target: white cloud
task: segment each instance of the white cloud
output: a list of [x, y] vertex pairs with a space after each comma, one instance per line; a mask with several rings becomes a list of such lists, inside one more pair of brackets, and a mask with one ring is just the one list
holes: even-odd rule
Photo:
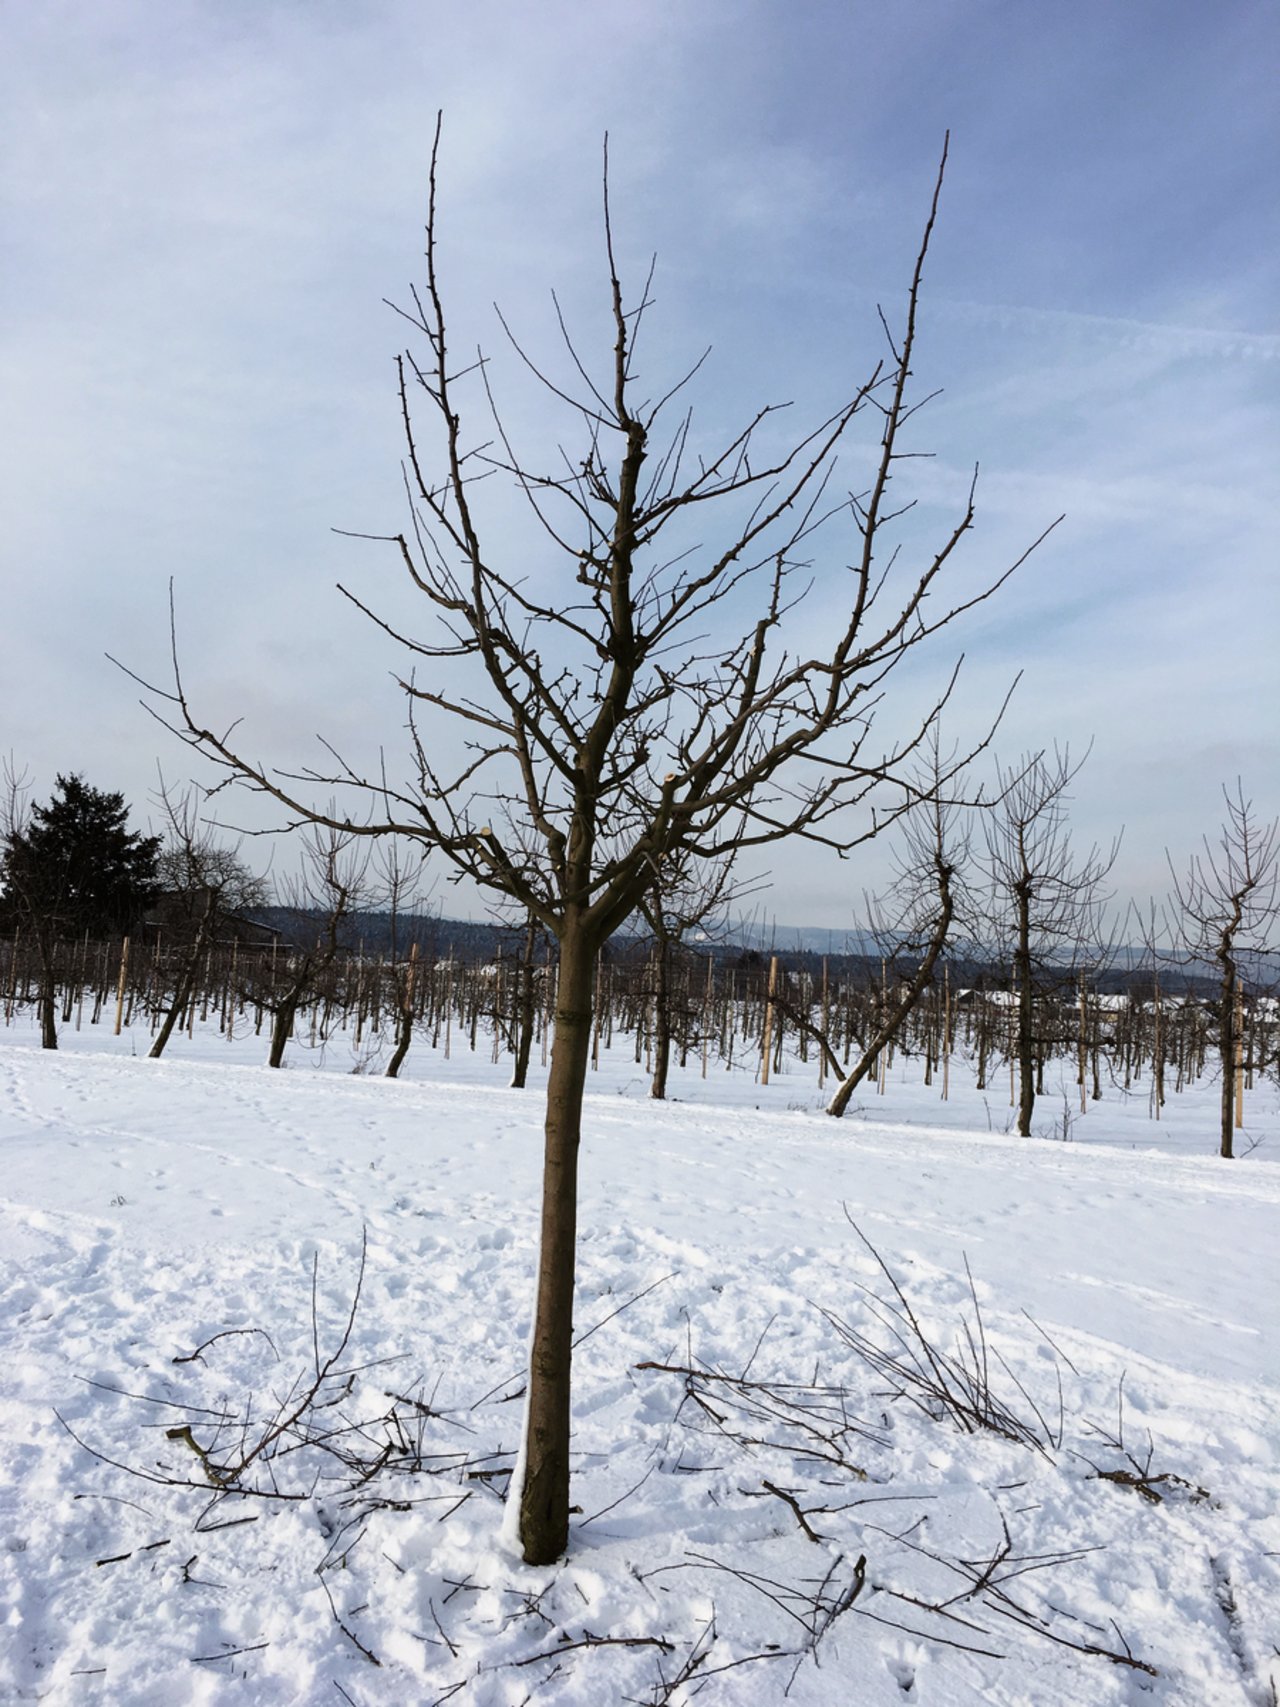
[[[1062, 509], [1064, 529], [963, 635], [974, 723], [1022, 661], [1033, 668], [1010, 713], [1009, 747], [1099, 737], [1075, 805], [1087, 839], [1106, 839], [1117, 811], [1143, 829], [1133, 871], [1149, 868], [1151, 841], [1192, 844], [1231, 753], [1256, 761], [1258, 794], [1280, 794], [1276, 752], [1257, 732], [1280, 724], [1274, 676], [1277, 423], [1274, 255], [1266, 247], [1277, 117], [1262, 62], [1261, 9], [1228, 6], [1209, 35], [1161, 7], [1086, 1], [1067, 15], [926, 0], [859, 17], [832, 0], [797, 14], [764, 5], [515, 8], [490, 0], [450, 10], [390, 0], [363, 7], [50, 0], [11, 15], [0, 93], [6, 151], [0, 385], [5, 401], [7, 653], [2, 737], [48, 786], [56, 769], [78, 768], [141, 799], [165, 746], [99, 653], [107, 647], [147, 670], [164, 666], [167, 579], [176, 577], [188, 670], [218, 715], [244, 714], [260, 751], [295, 760], [313, 731], [394, 753], [402, 719], [385, 687], [389, 648], [352, 622], [331, 586], [345, 578], [411, 626], [419, 618], [387, 555], [327, 530], [399, 526], [398, 427], [389, 360], [403, 333], [379, 299], [400, 296], [417, 263], [433, 115], [446, 108], [440, 227], [460, 349], [480, 338], [504, 360], [489, 304], [496, 295], [540, 354], [551, 348], [550, 287], [589, 337], [605, 323], [598, 207], [601, 135], [609, 128], [620, 247], [633, 271], [661, 251], [645, 378], [673, 372], [711, 340], [698, 424], [710, 436], [765, 398], [820, 413], [879, 353], [874, 300], [899, 307], [943, 127], [954, 121], [952, 166], [927, 287], [919, 378], [948, 388], [919, 424], [938, 461], [912, 467], [925, 530], [950, 512], [980, 457], [979, 524], [960, 584], [1002, 565]], [[844, 906], [850, 877], [797, 859], [805, 886], [769, 898], [780, 918]], [[541, 421], [503, 373], [515, 425], [533, 435]], [[1177, 754], [1196, 788], [1168, 789]]]

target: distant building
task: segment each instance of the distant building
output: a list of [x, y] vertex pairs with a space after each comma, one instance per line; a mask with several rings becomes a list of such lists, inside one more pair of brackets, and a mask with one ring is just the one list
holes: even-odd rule
[[[147, 941], [155, 943], [188, 940], [195, 935], [209, 904], [211, 892], [206, 885], [187, 890], [163, 891], [147, 910], [139, 924], [138, 935]], [[215, 900], [212, 945], [219, 947], [237, 946], [259, 951], [288, 947], [281, 930], [217, 906]]]

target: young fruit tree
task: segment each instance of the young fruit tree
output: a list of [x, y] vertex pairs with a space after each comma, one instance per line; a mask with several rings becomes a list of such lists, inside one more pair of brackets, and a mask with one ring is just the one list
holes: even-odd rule
[[1213, 1005], [1217, 1046], [1221, 1068], [1220, 1156], [1232, 1159], [1238, 1083], [1241, 1015], [1248, 973], [1266, 964], [1277, 945], [1277, 926], [1280, 922], [1280, 819], [1260, 822], [1238, 779], [1233, 793], [1223, 788], [1227, 817], [1215, 845], [1206, 836], [1202, 853], [1193, 856], [1181, 877], [1169, 862], [1174, 885], [1173, 908], [1179, 937], [1193, 964], [1213, 963], [1219, 984]]
[[872, 1073], [882, 1054], [894, 1041], [934, 978], [940, 957], [958, 930], [958, 920], [970, 924], [973, 907], [968, 892], [966, 870], [971, 861], [970, 832], [967, 810], [946, 795], [938, 783], [946, 767], [935, 743], [919, 778], [923, 797], [902, 822], [895, 858], [896, 872], [887, 895], [870, 900], [868, 910], [874, 936], [880, 941], [883, 965], [892, 964], [900, 982], [880, 1023], [865, 1040], [858, 1060], [841, 1079], [826, 1112], [837, 1119], [845, 1114], [856, 1088]]
[[[650, 389], [636, 361], [651, 307], [648, 278], [635, 299], [623, 290], [611, 222], [606, 151], [603, 226], [608, 343], [598, 360], [580, 350], [556, 304], [566, 378], [534, 363], [501, 322], [520, 372], [542, 387], [543, 413], [556, 420], [546, 464], [517, 446], [486, 358], [454, 360], [439, 269], [438, 130], [430, 168], [424, 281], [401, 310], [419, 344], [398, 360], [412, 525], [388, 539], [438, 631], [414, 638], [352, 598], [422, 672], [401, 678], [410, 718], [409, 780], [400, 783], [342, 760], [301, 774], [267, 770], [197, 719], [175, 659], [166, 720], [235, 780], [271, 796], [299, 821], [323, 822], [348, 834], [414, 836], [487, 894], [522, 908], [550, 932], [559, 948], [554, 1037], [546, 1096], [541, 1237], [523, 1443], [508, 1507], [526, 1561], [546, 1564], [562, 1554], [568, 1541], [571, 1358], [579, 1147], [597, 962], [606, 941], [635, 914], [659, 872], [678, 855], [712, 862], [798, 836], [843, 854], [895, 821], [915, 797], [910, 763], [953, 690], [957, 665], [943, 666], [935, 691], [881, 735], [891, 680], [909, 658], [1014, 573], [1015, 562], [948, 600], [942, 584], [974, 517], [973, 488], [942, 536], [923, 548], [893, 530], [912, 502], [893, 485], [906, 463], [905, 427], [922, 400], [911, 383], [921, 285], [942, 183], [939, 172], [897, 331], [884, 319], [886, 352], [833, 410], [783, 443], [777, 405], [765, 405], [708, 451], [682, 398], [704, 361]], [[833, 495], [834, 453], [869, 421], [867, 464], [847, 497]], [[503, 481], [525, 507], [528, 529], [516, 540], [492, 492]], [[464, 732], [466, 748], [451, 771], [443, 755], [449, 725]], [[350, 810], [317, 807], [310, 790], [358, 801]], [[811, 585], [823, 602], [820, 619], [803, 604]], [[532, 572], [551, 553], [558, 575]], [[812, 558], [821, 537], [829, 560], [819, 569]]]
[[729, 907], [749, 891], [743, 885], [735, 888], [732, 856], [705, 862], [678, 855], [655, 865], [652, 884], [637, 904], [649, 938], [649, 955], [653, 1069], [649, 1095], [656, 1100], [665, 1100], [673, 1042], [677, 1033], [676, 994], [672, 987], [675, 956], [691, 932], [713, 930], [725, 919]]
[[166, 837], [155, 864], [161, 915], [157, 922], [176, 965], [171, 1001], [149, 1049], [149, 1058], [160, 1059], [187, 1011], [203, 965], [220, 932], [268, 902], [267, 884], [246, 867], [236, 848], [219, 843], [200, 818], [200, 799], [195, 789], [173, 794], [162, 783], [158, 800], [166, 826]]
[[1110, 894], [1105, 884], [1119, 852], [1118, 839], [1105, 854], [1096, 844], [1082, 859], [1072, 850], [1067, 808], [1070, 787], [1085, 761], [1072, 765], [1068, 751], [1055, 751], [1052, 760], [1044, 753], [1024, 756], [1016, 765], [998, 768], [998, 797], [983, 821], [985, 852], [979, 862], [985, 881], [985, 932], [1009, 971], [1013, 993], [1011, 1049], [1017, 1068], [1017, 1131], [1031, 1137], [1037, 1080], [1051, 1040], [1047, 1035], [1062, 992], [1099, 967], [1108, 956], [1104, 917]]
[[352, 914], [361, 910], [369, 898], [369, 847], [325, 821], [306, 828], [302, 872], [278, 886], [278, 899], [283, 909], [294, 948], [284, 962], [282, 978], [269, 997], [258, 997], [273, 1017], [267, 1067], [281, 1069], [299, 1009], [308, 998], [322, 990], [336, 961], [342, 956], [344, 930]]

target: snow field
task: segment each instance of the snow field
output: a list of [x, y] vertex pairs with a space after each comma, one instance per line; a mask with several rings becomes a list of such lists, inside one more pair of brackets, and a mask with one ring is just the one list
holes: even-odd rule
[[[1280, 1465], [1277, 1444], [1280, 1169], [1266, 1155], [1280, 1130], [1275, 1087], [1253, 1093], [1251, 1128], [1268, 1142], [1236, 1164], [1213, 1157], [1215, 1086], [1188, 1091], [1156, 1126], [1142, 1098], [1093, 1105], [1064, 1144], [987, 1131], [1002, 1111], [965, 1086], [944, 1105], [900, 1064], [889, 1093], [841, 1124], [821, 1117], [812, 1067], [759, 1088], [747, 1075], [673, 1075], [673, 1103], [652, 1105], [633, 1060], [613, 1059], [593, 1084], [584, 1128], [572, 1552], [558, 1569], [531, 1571], [501, 1549], [499, 1488], [517, 1443], [536, 1231], [540, 1096], [503, 1089], [504, 1066], [411, 1051], [406, 1081], [351, 1076], [339, 1047], [274, 1075], [259, 1067], [260, 1041], [196, 1036], [158, 1064], [130, 1057], [131, 1040], [79, 1036], [55, 1056], [14, 1032], [0, 1046], [0, 1481], [0, 1700], [114, 1704], [388, 1702], [769, 1704], [1163, 1703], [1209, 1707], [1269, 1702], [1280, 1674]], [[230, 1415], [259, 1429], [341, 1341], [368, 1230], [360, 1303], [327, 1415], [367, 1425], [361, 1449], [374, 1458], [394, 1407], [426, 1467], [351, 1486], [326, 1451], [302, 1447], [271, 1461], [279, 1501], [219, 1497], [209, 1480], [192, 1445], [165, 1432], [185, 1423], [197, 1444], [231, 1439]], [[872, 1241], [940, 1350], [975, 1316], [963, 1256], [971, 1265], [994, 1388], [1018, 1415], [1062, 1432], [1044, 1451], [923, 1414], [855, 1355], [823, 1311], [889, 1347], [878, 1305], [893, 1295], [845, 1211]], [[1157, 1500], [1097, 1473], [1146, 1473]], [[1036, 1632], [1001, 1609], [1000, 1592], [1049, 1630]], [[1079, 1649], [1083, 1644], [1132, 1658], [1158, 1675]]]

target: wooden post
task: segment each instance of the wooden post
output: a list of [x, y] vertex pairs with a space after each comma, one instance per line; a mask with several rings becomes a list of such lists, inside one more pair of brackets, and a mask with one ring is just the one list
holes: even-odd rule
[[951, 998], [949, 980], [949, 966], [944, 966], [944, 992], [942, 1084], [942, 1100], [949, 1100], [949, 1067], [951, 1047]]
[[[828, 958], [825, 954], [822, 959], [821, 1002], [821, 1032], [824, 1039], [829, 1036], [830, 1016], [829, 993]], [[820, 1048], [818, 1052], [819, 1071], [818, 1082], [820, 1091], [825, 1085], [827, 1066], [826, 1049]]]
[[637, 1062], [639, 1062], [641, 1042], [643, 1038], [644, 1068], [646, 1078], [651, 1078], [653, 1073], [653, 1055], [657, 1017], [657, 1004], [658, 998], [656, 985], [658, 975], [657, 962], [658, 950], [655, 946], [650, 963], [650, 971], [646, 979], [648, 987], [640, 1020], [640, 1034], [637, 1038]]
[[17, 999], [19, 950], [21, 934], [20, 929], [15, 929], [10, 970], [11, 973], [6, 1001], [5, 1020], [6, 1026], [12, 1021]]
[[707, 1077], [709, 1058], [709, 1041], [714, 1008], [714, 994], [713, 975], [714, 957], [709, 953], [707, 961], [707, 978], [703, 1002], [702, 1023], [701, 1076], [704, 1081]]
[[554, 1013], [559, 981], [559, 962], [553, 967], [548, 954], [546, 962], [545, 991], [545, 1004], [542, 1017], [541, 1058], [543, 1067], [548, 1065], [549, 1053], [549, 1046], [552, 1030], [552, 1017]]
[[224, 1031], [227, 1041], [232, 1041], [234, 1036], [238, 967], [238, 942], [233, 936], [224, 989], [223, 1001]]
[[776, 956], [771, 956], [765, 1009], [762, 1053], [761, 1084], [767, 1086], [769, 1082], [773, 1035], [774, 1000], [776, 991], [778, 960]]
[[117, 999], [114, 1035], [119, 1036], [122, 1030], [124, 1004], [130, 948], [130, 940], [127, 936], [123, 939], [117, 989]]
[[1235, 1007], [1235, 1105], [1234, 1124], [1237, 1130], [1244, 1127], [1244, 1090], [1243, 991], [1241, 981], [1237, 977], [1235, 985], [1234, 1003]]

